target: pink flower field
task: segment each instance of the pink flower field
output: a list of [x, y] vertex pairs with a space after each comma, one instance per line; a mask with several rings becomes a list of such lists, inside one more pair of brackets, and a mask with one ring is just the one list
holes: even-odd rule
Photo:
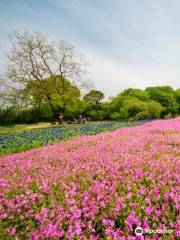
[[[176, 239], [180, 237], [179, 199], [180, 193], [178, 189], [179, 183], [178, 162], [180, 158], [180, 118], [166, 120], [158, 120], [141, 126], [130, 128], [122, 128], [112, 132], [101, 133], [95, 136], [86, 136], [78, 137], [68, 141], [6, 156], [0, 158], [0, 239], [30, 239], [34, 240], [41, 239], [113, 239], [117, 240], [136, 239]], [[135, 227], [141, 227], [144, 231], [142, 235], [135, 234]], [[158, 229], [162, 231], [158, 233], [152, 232]]]

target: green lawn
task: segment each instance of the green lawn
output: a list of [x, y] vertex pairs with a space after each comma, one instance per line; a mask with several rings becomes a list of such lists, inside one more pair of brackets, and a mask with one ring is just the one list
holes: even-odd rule
[[43, 128], [55, 126], [55, 123], [53, 126], [51, 123], [43, 122], [38, 122], [40, 123], [30, 124], [21, 124], [6, 126], [0, 127], [0, 134], [4, 134], [14, 132], [16, 132], [30, 130], [38, 128]]

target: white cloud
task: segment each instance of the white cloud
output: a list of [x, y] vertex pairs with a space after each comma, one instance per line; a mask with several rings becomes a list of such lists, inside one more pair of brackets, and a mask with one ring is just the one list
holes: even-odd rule
[[131, 65], [125, 65], [108, 57], [99, 54], [89, 50], [83, 50], [90, 64], [89, 71], [89, 78], [94, 81], [96, 88], [104, 92], [106, 96], [113, 96], [115, 95], [124, 89], [129, 87], [138, 88], [145, 88], [148, 86], [166, 85], [170, 85], [175, 88], [179, 88], [179, 82], [177, 81], [178, 77], [178, 70], [175, 66], [172, 72], [172, 66], [168, 69], [168, 65], [156, 65], [156, 63], [152, 64], [148, 66], [146, 64], [136, 65], [137, 64]]
[[84, 50], [85, 53], [90, 64], [89, 71], [89, 78], [94, 81], [95, 85], [96, 88], [104, 92], [106, 96], [112, 96], [116, 94], [122, 90], [128, 87], [135, 87], [139, 88], [143, 87], [144, 80], [141, 80], [138, 75], [131, 70], [128, 66], [121, 64], [107, 57], [91, 51]]

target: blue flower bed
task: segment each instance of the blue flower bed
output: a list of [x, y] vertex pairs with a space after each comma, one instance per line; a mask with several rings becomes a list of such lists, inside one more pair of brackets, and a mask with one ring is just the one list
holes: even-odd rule
[[73, 137], [74, 136], [87, 135], [91, 135], [106, 131], [112, 131], [121, 127], [133, 126], [145, 123], [142, 121], [140, 122], [132, 122], [134, 123], [126, 122], [117, 122], [99, 123], [95, 124], [75, 125], [61, 126], [48, 128], [36, 129], [28, 131], [4, 134], [5, 135], [0, 135], [0, 155], [11, 154], [9, 153], [19, 152], [36, 147], [38, 147], [58, 142], [62, 140], [66, 140]]

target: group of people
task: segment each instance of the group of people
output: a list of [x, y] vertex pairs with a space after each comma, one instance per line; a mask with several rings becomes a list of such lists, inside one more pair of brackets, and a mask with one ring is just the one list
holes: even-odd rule
[[85, 116], [79, 115], [78, 119], [74, 118], [74, 121], [75, 123], [84, 124], [88, 121], [87, 120]]
[[[86, 117], [81, 115], [80, 114], [78, 118], [73, 118], [73, 122], [76, 123], [81, 124], [85, 124], [87, 121]], [[63, 116], [61, 113], [59, 116], [58, 122], [59, 120], [59, 124], [62, 124], [64, 120]], [[71, 121], [70, 123], [72, 123]]]

